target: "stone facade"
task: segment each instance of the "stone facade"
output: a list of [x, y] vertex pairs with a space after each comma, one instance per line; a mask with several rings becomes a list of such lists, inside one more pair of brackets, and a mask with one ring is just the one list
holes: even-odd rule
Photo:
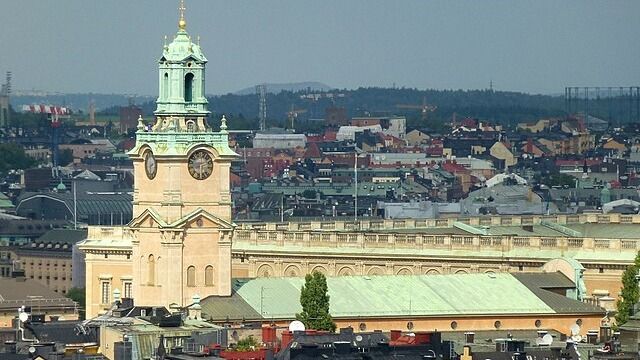
[[[640, 216], [587, 214], [567, 216], [499, 216], [459, 219], [381, 220], [350, 222], [264, 223], [238, 225], [231, 233], [232, 239], [230, 272], [224, 275], [235, 277], [301, 276], [312, 271], [319, 271], [331, 276], [362, 275], [392, 275], [538, 271], [551, 259], [568, 255], [577, 258], [585, 268], [584, 275], [586, 286], [587, 301], [596, 294], [608, 293], [613, 298], [618, 296], [621, 275], [627, 265], [631, 264], [640, 245], [637, 239], [578, 237], [558, 236], [554, 237], [499, 235], [458, 235], [448, 232], [458, 220], [477, 226], [531, 225], [553, 220], [556, 224], [595, 223], [614, 227], [618, 224], [640, 224]], [[144, 273], [133, 273], [134, 264], [124, 256], [117, 267], [110, 266], [108, 270], [93, 270], [94, 273], [110, 273], [114, 279], [133, 274], [144, 282]], [[107, 232], [123, 228], [91, 228], [89, 239], [101, 239], [100, 230]], [[133, 254], [133, 248], [121, 239], [123, 254]], [[98, 255], [95, 259], [103, 261], [103, 255]], [[443, 234], [433, 234], [435, 228]], [[204, 274], [200, 273], [200, 280], [202, 284]], [[97, 288], [88, 281], [87, 286]], [[576, 254], [593, 254], [586, 257]], [[142, 285], [142, 291], [149, 290]], [[91, 262], [88, 257], [87, 269]]]

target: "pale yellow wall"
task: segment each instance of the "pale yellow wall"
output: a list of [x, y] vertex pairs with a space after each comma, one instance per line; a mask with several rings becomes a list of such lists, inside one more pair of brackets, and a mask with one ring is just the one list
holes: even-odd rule
[[[194, 294], [204, 297], [211, 295], [231, 295], [231, 228], [204, 214], [180, 222], [199, 209], [229, 224], [231, 220], [231, 204], [229, 174], [230, 160], [218, 158], [216, 150], [205, 146], [196, 146], [181, 156], [166, 156], [161, 153], [155, 155], [158, 165], [157, 173], [154, 179], [149, 179], [145, 174], [143, 156], [148, 147], [143, 146], [138, 154], [133, 156], [135, 177], [134, 218], [130, 225], [133, 233], [133, 272], [136, 279], [134, 283], [137, 303], [143, 305], [189, 305]], [[200, 181], [192, 177], [188, 169], [188, 156], [199, 148], [209, 151], [214, 161], [212, 175]], [[212, 285], [205, 285], [205, 268], [212, 265], [214, 281]], [[187, 286], [188, 270], [192, 265], [195, 269], [195, 286]], [[156, 211], [159, 219], [143, 214], [147, 209]], [[150, 272], [154, 272], [154, 281], [150, 281]], [[166, 227], [175, 222], [179, 224]], [[153, 257], [153, 265], [149, 264]]]
[[513, 166], [513, 165], [517, 164], [517, 160], [514, 156], [512, 152], [501, 142], [496, 142], [490, 149], [490, 154], [498, 159], [504, 160], [507, 167]]
[[410, 146], [416, 146], [424, 144], [430, 139], [429, 135], [417, 130], [413, 130], [408, 133], [407, 132], [406, 138], [407, 144]]
[[68, 258], [58, 257], [49, 257], [22, 255], [14, 257], [20, 260], [26, 277], [34, 280], [61, 294], [65, 294], [72, 286], [72, 261], [70, 252]]
[[[150, 287], [145, 285], [147, 267], [142, 261], [134, 272], [133, 259], [140, 259], [140, 252], [134, 252], [128, 260], [124, 249], [119, 258], [104, 259], [103, 251], [94, 249], [92, 254], [87, 257], [87, 278], [89, 314], [94, 315], [106, 307], [99, 303], [101, 275], [110, 274], [116, 288], [118, 279], [129, 276], [134, 278], [134, 294], [137, 303], [153, 305], [188, 304], [195, 293], [203, 297], [223, 291], [220, 285], [232, 273], [234, 277], [301, 276], [312, 271], [320, 271], [329, 275], [434, 274], [534, 271], [539, 271], [546, 259], [534, 261], [529, 257], [504, 259], [493, 255], [497, 248], [511, 248], [515, 246], [533, 251], [557, 249], [557, 257], [568, 251], [599, 252], [594, 239], [545, 238], [545, 242], [539, 237], [515, 238], [511, 236], [442, 236], [414, 234], [377, 233], [375, 229], [385, 229], [448, 226], [457, 219], [361, 221], [361, 226], [367, 232], [345, 231], [347, 222], [327, 222], [290, 223], [285, 230], [275, 223], [244, 224], [234, 231], [233, 265], [222, 264], [232, 256], [229, 239], [219, 240], [215, 223], [206, 218], [202, 222], [202, 226], [194, 225], [195, 217], [180, 228], [162, 232], [155, 226], [140, 226], [136, 238], [161, 257], [157, 264], [157, 279], [165, 284]], [[604, 241], [608, 244], [602, 256], [593, 261], [581, 261], [586, 268], [584, 275], [588, 296], [597, 290], [606, 290], [613, 298], [618, 295], [621, 274], [627, 264], [616, 257], [606, 258], [611, 249], [635, 253], [627, 244], [630, 240], [598, 239], [600, 247]], [[583, 214], [557, 216], [554, 221], [558, 223], [640, 223], [640, 216]], [[536, 224], [546, 218], [538, 216], [495, 216], [463, 220], [474, 225], [507, 225]], [[211, 264], [217, 262], [214, 286], [204, 286], [204, 266]], [[193, 264], [196, 268], [196, 287], [189, 287], [174, 284], [186, 284], [186, 269]], [[456, 250], [456, 254], [438, 258], [429, 255], [428, 248]], [[400, 251], [404, 248], [416, 250], [410, 258], [389, 255], [390, 248]], [[260, 251], [260, 245], [282, 245], [282, 251]], [[339, 249], [355, 247], [363, 251], [347, 254]], [[178, 251], [183, 252], [178, 261], [168, 261]], [[115, 242], [105, 242], [105, 251], [109, 252]], [[99, 237], [90, 229], [90, 240]], [[129, 255], [136, 246], [128, 246]], [[312, 229], [325, 229], [321, 234]], [[323, 251], [310, 251], [312, 247]], [[218, 269], [228, 269], [226, 274]]]
[[[91, 318], [103, 313], [110, 308], [113, 301], [113, 291], [118, 288], [121, 293], [121, 297], [124, 297], [124, 283], [134, 280], [132, 274], [132, 263], [130, 257], [128, 259], [126, 253], [118, 254], [105, 250], [105, 252], [86, 253], [86, 318]], [[102, 282], [110, 282], [109, 303], [102, 303]], [[135, 287], [132, 295], [136, 298]], [[107, 253], [107, 258], [105, 258], [105, 253]]]
[[[409, 331], [408, 326], [409, 321], [413, 323], [412, 331], [453, 331], [451, 322], [456, 321], [456, 331], [483, 331], [496, 330], [495, 322], [500, 320], [500, 330], [554, 330], [566, 334], [570, 334], [570, 329], [580, 319], [582, 324], [580, 334], [586, 335], [587, 330], [599, 329], [601, 316], [593, 314], [589, 315], [578, 314], [572, 315], [542, 314], [537, 316], [522, 314], [520, 315], [494, 316], [454, 316], [423, 318], [409, 316], [402, 318], [371, 318], [363, 317], [351, 319], [334, 319], [338, 328], [351, 327], [356, 331], [360, 331], [360, 324], [365, 324], [365, 331], [381, 330], [385, 332], [393, 330]], [[287, 326], [291, 318], [284, 321], [275, 321], [276, 326]], [[540, 327], [536, 327], [536, 320], [540, 320]]]
[[160, 155], [155, 155], [158, 165], [157, 173], [154, 179], [148, 179], [144, 169], [144, 162], [141, 157], [148, 147], [143, 147], [139, 155], [132, 157], [134, 162], [134, 190], [133, 217], [135, 218], [148, 208], [154, 208], [167, 223], [171, 223], [199, 208], [203, 208], [209, 212], [226, 221], [231, 221], [231, 204], [229, 175], [230, 169], [229, 161], [216, 158], [214, 150], [210, 148], [196, 147], [194, 151], [201, 148], [211, 150], [214, 163], [212, 174], [209, 178], [202, 180], [194, 179], [189, 173], [187, 163], [188, 155], [168, 158]]

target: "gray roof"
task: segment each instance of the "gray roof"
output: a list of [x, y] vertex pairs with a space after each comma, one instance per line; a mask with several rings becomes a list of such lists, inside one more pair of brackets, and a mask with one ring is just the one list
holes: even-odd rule
[[605, 310], [597, 306], [575, 300], [552, 291], [551, 289], [565, 288], [568, 289], [575, 288], [575, 284], [564, 275], [559, 273], [516, 273], [512, 275], [516, 278], [540, 299], [551, 308], [558, 313], [565, 314], [578, 314], [582, 313], [587, 314], [600, 313], [605, 314]]
[[262, 318], [259, 313], [255, 310], [240, 296], [234, 291], [231, 296], [226, 297], [214, 296], [209, 296], [201, 301], [202, 313], [205, 314], [207, 320], [212, 320], [218, 322], [222, 321], [247, 320], [257, 320]]
[[78, 242], [87, 238], [87, 229], [80, 229], [76, 230], [72, 229], [52, 229], [47, 232], [35, 240], [35, 242], [40, 243], [59, 243], [74, 244]]
[[24, 305], [28, 306], [53, 307], [75, 307], [75, 303], [70, 299], [66, 298], [34, 280], [22, 277], [20, 278], [0, 278], [0, 309], [16, 309], [20, 306]]

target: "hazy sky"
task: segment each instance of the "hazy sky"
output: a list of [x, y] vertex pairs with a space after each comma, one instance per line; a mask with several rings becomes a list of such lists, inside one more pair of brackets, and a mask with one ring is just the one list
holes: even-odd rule
[[[235, 91], [262, 82], [320, 81], [337, 88], [355, 88], [361, 86], [401, 86], [423, 88], [487, 88], [491, 79], [496, 89], [562, 94], [564, 86], [628, 86], [640, 84], [640, 0], [594, 1], [549, 1], [358, 0], [187, 0], [187, 30], [194, 39], [200, 34], [202, 48], [209, 60], [207, 72], [207, 93], [218, 94]], [[160, 57], [164, 34], [172, 36], [177, 29], [177, 0], [0, 0], [0, 72], [14, 71], [14, 89], [35, 89], [65, 92], [89, 92], [155, 95], [157, 90], [156, 60]]]

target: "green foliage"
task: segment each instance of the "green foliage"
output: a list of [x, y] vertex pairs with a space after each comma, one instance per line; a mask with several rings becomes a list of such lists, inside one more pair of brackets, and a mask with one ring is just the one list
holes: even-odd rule
[[553, 186], [559, 186], [571, 188], [575, 188], [576, 182], [576, 178], [570, 175], [558, 173], [559, 174], [553, 174], [547, 177], [542, 179], [542, 183], [550, 187]]
[[0, 146], [0, 173], [3, 173], [9, 170], [21, 170], [26, 169], [35, 165], [36, 161], [25, 154], [24, 149], [20, 146], [16, 144], [10, 143], [2, 143]]
[[70, 149], [65, 149], [59, 152], [58, 162], [60, 166], [65, 166], [73, 162], [73, 151]]
[[239, 340], [235, 348], [236, 351], [247, 352], [256, 350], [258, 346], [257, 342], [251, 334], [249, 337]]
[[621, 296], [617, 302], [616, 325], [619, 326], [627, 322], [635, 305], [640, 299], [640, 292], [638, 288], [638, 281], [636, 280], [636, 276], [640, 267], [640, 251], [634, 260], [634, 264], [627, 267], [622, 277], [622, 285]]
[[315, 199], [316, 197], [316, 192], [315, 190], [307, 189], [302, 192], [302, 196], [307, 199]]
[[78, 304], [81, 309], [81, 319], [84, 319], [86, 302], [86, 293], [84, 288], [71, 288], [66, 292], [66, 297], [78, 303]]
[[329, 312], [330, 302], [330, 298], [328, 294], [328, 288], [325, 276], [319, 272], [313, 272], [313, 274], [307, 274], [305, 278], [305, 283], [301, 290], [300, 301], [302, 308], [302, 312], [296, 315], [296, 319], [304, 323], [307, 329], [311, 329], [335, 332], [336, 326]]

